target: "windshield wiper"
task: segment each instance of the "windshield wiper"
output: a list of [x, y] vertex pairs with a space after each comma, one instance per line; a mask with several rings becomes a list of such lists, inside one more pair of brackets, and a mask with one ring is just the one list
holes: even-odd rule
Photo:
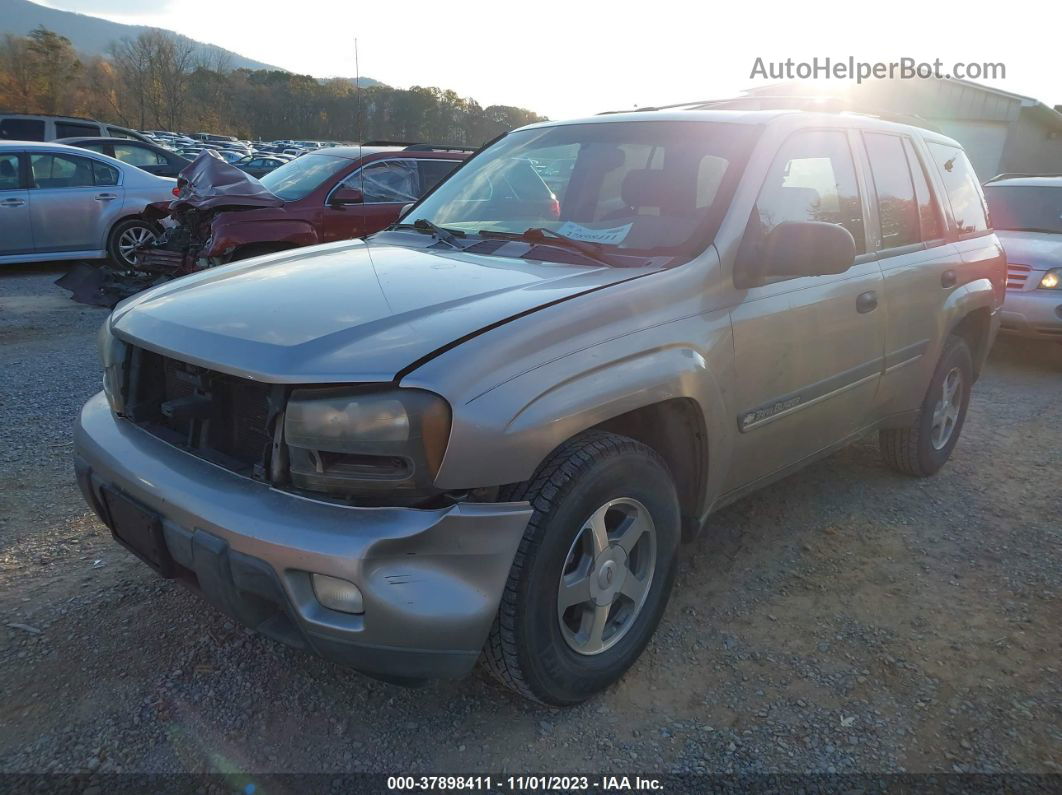
[[1040, 227], [1008, 227], [1004, 228], [997, 228], [1001, 231], [1019, 231], [1039, 233], [1058, 234], [1062, 234], [1062, 229], [1052, 229]]
[[412, 228], [419, 231], [430, 232], [434, 238], [449, 245], [451, 248], [460, 249], [461, 247], [457, 240], [458, 237], [465, 237], [465, 233], [460, 231], [452, 232], [437, 225], [431, 221], [423, 218], [419, 218], [411, 224], [395, 224], [394, 228]]
[[594, 262], [610, 267], [615, 267], [614, 263], [610, 262], [599, 253], [598, 244], [581, 241], [568, 237], [548, 228], [538, 227], [526, 230], [523, 234], [491, 230], [479, 230], [478, 235], [485, 238], [491, 237], [532, 242], [560, 249], [576, 251]]

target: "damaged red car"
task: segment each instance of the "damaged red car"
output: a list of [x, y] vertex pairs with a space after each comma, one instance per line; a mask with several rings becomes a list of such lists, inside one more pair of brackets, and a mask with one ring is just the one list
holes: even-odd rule
[[188, 185], [182, 184], [181, 196], [165, 210], [178, 223], [161, 237], [156, 246], [142, 253], [141, 264], [150, 268], [154, 259], [164, 259], [174, 266], [175, 253], [181, 261], [181, 269], [187, 271], [280, 250], [365, 236], [395, 223], [404, 205], [415, 201], [449, 175], [473, 151], [422, 144], [401, 145], [369, 144], [361, 146], [334, 147], [301, 156], [257, 180], [205, 152], [185, 173]]

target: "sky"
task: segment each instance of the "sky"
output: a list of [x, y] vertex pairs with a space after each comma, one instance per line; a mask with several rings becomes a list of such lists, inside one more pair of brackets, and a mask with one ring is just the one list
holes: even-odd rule
[[[770, 62], [824, 59], [892, 62], [907, 57], [926, 62], [941, 59], [947, 72], [955, 62], [1003, 63], [1006, 78], [977, 80], [1004, 90], [1035, 97], [1049, 105], [1062, 104], [1062, 69], [1057, 55], [1062, 6], [1048, 2], [964, 3], [833, 1], [810, 4], [772, 0], [718, 3], [665, 0], [599, 2], [595, 0], [531, 0], [521, 3], [480, 0], [446, 3], [406, 0], [402, 3], [331, 0], [300, 2], [265, 0], [37, 0], [51, 6], [124, 22], [167, 28], [289, 70], [324, 77], [354, 75], [354, 41], [357, 37], [361, 74], [401, 88], [420, 85], [451, 89], [480, 103], [517, 105], [556, 119], [590, 115], [601, 111], [732, 96], [744, 89], [775, 82], [750, 76], [757, 58]], [[832, 79], [808, 88], [827, 94], [842, 94], [845, 84]]]

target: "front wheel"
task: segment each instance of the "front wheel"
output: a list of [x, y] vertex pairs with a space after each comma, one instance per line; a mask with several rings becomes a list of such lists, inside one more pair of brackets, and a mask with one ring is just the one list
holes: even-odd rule
[[531, 481], [516, 488], [507, 498], [530, 501], [534, 511], [515, 559], [484, 654], [489, 670], [504, 684], [531, 699], [555, 705], [576, 704], [618, 680], [642, 652], [658, 624], [671, 591], [680, 532], [680, 513], [674, 484], [663, 460], [650, 448], [634, 440], [611, 433], [591, 432], [572, 439], [552, 454]]
[[136, 268], [136, 249], [141, 246], [150, 244], [155, 242], [158, 236], [156, 228], [150, 222], [137, 218], [133, 218], [118, 222], [109, 235], [107, 248], [110, 259], [121, 269]]

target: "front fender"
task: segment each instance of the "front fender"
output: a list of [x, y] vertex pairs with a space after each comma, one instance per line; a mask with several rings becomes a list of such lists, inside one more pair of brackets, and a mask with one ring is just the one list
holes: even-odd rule
[[220, 215], [211, 225], [211, 247], [202, 254], [208, 257], [220, 257], [240, 247], [255, 244], [282, 244], [289, 247], [301, 247], [316, 244], [320, 241], [316, 229], [308, 222], [295, 219], [260, 221], [234, 219], [226, 222]]
[[[450, 441], [436, 480], [436, 487], [451, 490], [527, 481], [550, 452], [577, 434], [628, 412], [679, 397], [694, 401], [704, 421], [709, 453], [702, 511], [720, 491], [727, 466], [721, 464], [730, 458], [733, 440], [722, 390], [709, 362], [711, 351], [731, 351], [732, 343], [728, 319], [723, 312], [714, 324], [704, 324], [704, 316], [686, 324], [681, 322], [642, 331], [582, 350], [521, 374], [468, 401], [455, 405]], [[682, 340], [695, 324], [707, 345], [696, 345]], [[714, 327], [705, 335], [705, 325]]]

